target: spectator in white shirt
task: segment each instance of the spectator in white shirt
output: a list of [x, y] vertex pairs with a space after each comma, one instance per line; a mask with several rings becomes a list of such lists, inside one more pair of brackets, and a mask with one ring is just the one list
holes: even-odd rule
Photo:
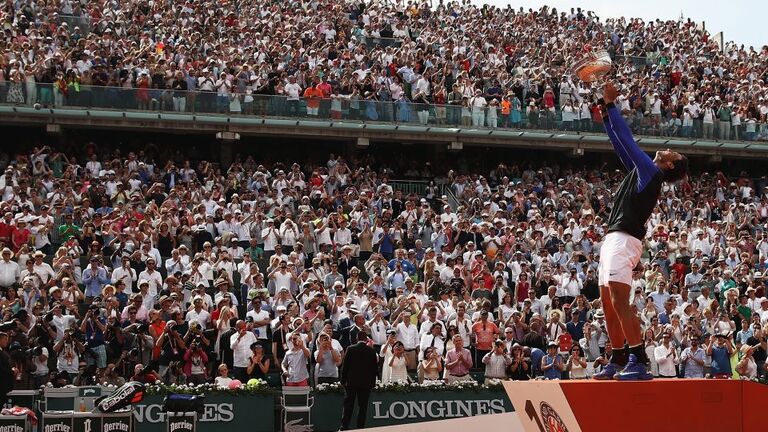
[[401, 321], [395, 327], [397, 334], [397, 340], [403, 343], [405, 351], [406, 364], [409, 369], [415, 369], [417, 364], [417, 357], [420, 340], [419, 333], [415, 325], [411, 324], [411, 315], [410, 311], [403, 311], [397, 321]]
[[247, 382], [248, 378], [247, 371], [252, 353], [251, 345], [258, 342], [256, 337], [251, 330], [250, 325], [241, 320], [236, 323], [237, 332], [230, 337], [230, 347], [233, 352], [233, 373], [234, 377], [242, 382]]
[[156, 262], [154, 258], [151, 258], [146, 261], [146, 269], [137, 276], [140, 281], [147, 281], [149, 284], [148, 294], [153, 297], [157, 296], [157, 294], [162, 288], [162, 277], [159, 271], [155, 270]]
[[203, 296], [198, 295], [193, 298], [193, 309], [187, 312], [186, 319], [187, 322], [197, 321], [203, 329], [209, 329], [211, 322], [211, 317], [208, 311], [203, 308], [204, 303]]
[[19, 264], [12, 260], [13, 252], [7, 247], [2, 250], [2, 258], [0, 261], [0, 287], [7, 289], [17, 283], [20, 277], [20, 270]]
[[274, 219], [267, 219], [267, 227], [263, 229], [261, 234], [263, 239], [264, 244], [265, 258], [270, 258], [275, 252], [275, 246], [279, 243], [280, 239], [279, 232], [274, 223]]
[[[184, 272], [186, 266], [178, 249], [172, 249], [172, 256], [165, 261], [165, 268], [168, 275], [172, 275], [178, 272]], [[114, 272], [113, 275], [114, 278]]]
[[128, 287], [132, 287], [134, 283], [138, 280], [136, 271], [131, 267], [130, 262], [130, 258], [126, 256], [121, 259], [121, 267], [117, 268], [113, 270], [111, 280], [113, 284], [120, 280]]
[[246, 319], [251, 319], [254, 333], [257, 339], [264, 341], [268, 340], [267, 327], [271, 322], [269, 312], [263, 310], [262, 306], [263, 302], [261, 297], [257, 296], [252, 299], [252, 309], [246, 315]]
[[670, 378], [676, 377], [676, 369], [675, 367], [679, 362], [676, 349], [672, 343], [672, 334], [666, 331], [663, 335], [661, 344], [655, 348], [654, 353], [660, 376]]

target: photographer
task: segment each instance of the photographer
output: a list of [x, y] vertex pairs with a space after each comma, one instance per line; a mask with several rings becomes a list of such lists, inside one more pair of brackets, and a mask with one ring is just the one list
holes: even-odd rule
[[162, 334], [156, 344], [161, 347], [158, 372], [161, 377], [165, 377], [169, 366], [172, 361], [178, 361], [183, 359], [183, 353], [186, 348], [186, 344], [176, 329], [176, 321], [171, 320], [167, 322], [166, 326]]
[[32, 309], [32, 313], [29, 315], [28, 320], [31, 325], [31, 328], [28, 334], [30, 338], [36, 338], [39, 346], [43, 346], [52, 349], [54, 341], [56, 337], [56, 330], [50, 326], [51, 320], [54, 315], [50, 312], [42, 317], [43, 306], [40, 304], [36, 304]]
[[504, 342], [501, 340], [495, 340], [493, 346], [493, 350], [489, 352], [482, 357], [482, 361], [485, 365], [485, 384], [490, 384], [490, 379], [503, 380], [507, 378], [507, 368], [512, 364], [513, 360], [506, 352], [506, 348]]
[[80, 355], [86, 350], [81, 342], [73, 336], [73, 329], [65, 329], [63, 338], [59, 340], [53, 349], [57, 356], [57, 363], [56, 367], [59, 372], [63, 372], [67, 374], [68, 384], [72, 383], [78, 373], [79, 367]]
[[100, 316], [100, 307], [96, 304], [92, 304], [89, 308], [80, 326], [80, 330], [85, 336], [87, 351], [91, 355], [86, 357], [86, 361], [89, 366], [95, 364], [100, 373], [106, 367], [107, 359], [105, 340], [105, 334], [107, 328], [105, 319]]
[[205, 332], [197, 321], [192, 321], [187, 324], [189, 324], [188, 330], [184, 336], [184, 341], [188, 346], [195, 342], [199, 344], [201, 348], [209, 352], [211, 348], [210, 340], [206, 337]]
[[147, 324], [141, 323], [137, 323], [132, 325], [128, 326], [123, 329], [123, 333], [125, 342], [123, 346], [125, 350], [122, 354], [124, 355], [126, 351], [130, 351], [136, 357], [136, 361], [142, 364], [148, 364], [152, 359], [152, 352], [155, 345], [153, 337], [149, 333], [149, 328]]
[[48, 382], [50, 377], [50, 372], [48, 364], [49, 352], [47, 348], [36, 343], [34, 348], [31, 349], [31, 365], [33, 384], [33, 388], [38, 388]]
[[202, 347], [199, 338], [195, 338], [191, 343], [185, 353], [183, 358], [184, 360], [183, 372], [187, 379], [187, 383], [195, 385], [204, 384], [207, 380], [207, 371], [206, 366], [208, 362], [208, 355]]
[[118, 359], [125, 346], [125, 336], [122, 325], [118, 320], [116, 315], [108, 315], [105, 333], [105, 343], [108, 361], [114, 361]]

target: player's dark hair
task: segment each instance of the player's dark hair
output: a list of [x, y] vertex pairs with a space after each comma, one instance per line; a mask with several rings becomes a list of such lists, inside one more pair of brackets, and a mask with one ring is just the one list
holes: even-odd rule
[[664, 181], [669, 183], [676, 182], [682, 179], [686, 176], [688, 169], [689, 161], [685, 155], [681, 155], [682, 157], [681, 159], [674, 161], [674, 166], [670, 169], [664, 170]]

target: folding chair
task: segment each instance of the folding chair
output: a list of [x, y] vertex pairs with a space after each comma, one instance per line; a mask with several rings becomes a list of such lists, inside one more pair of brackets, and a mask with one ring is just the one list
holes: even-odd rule
[[281, 405], [283, 412], [283, 426], [282, 430], [285, 432], [291, 432], [294, 428], [298, 429], [302, 426], [312, 428], [310, 416], [311, 409], [314, 404], [314, 397], [310, 395], [310, 387], [282, 387]]

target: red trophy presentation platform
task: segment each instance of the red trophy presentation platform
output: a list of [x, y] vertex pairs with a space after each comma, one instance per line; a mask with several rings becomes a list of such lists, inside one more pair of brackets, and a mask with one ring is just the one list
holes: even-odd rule
[[753, 382], [734, 380], [676, 379], [657, 379], [650, 381], [505, 381], [504, 387], [526, 432], [590, 432], [611, 430], [624, 432], [709, 431], [752, 432], [767, 431], [765, 409], [768, 403], [768, 386]]

